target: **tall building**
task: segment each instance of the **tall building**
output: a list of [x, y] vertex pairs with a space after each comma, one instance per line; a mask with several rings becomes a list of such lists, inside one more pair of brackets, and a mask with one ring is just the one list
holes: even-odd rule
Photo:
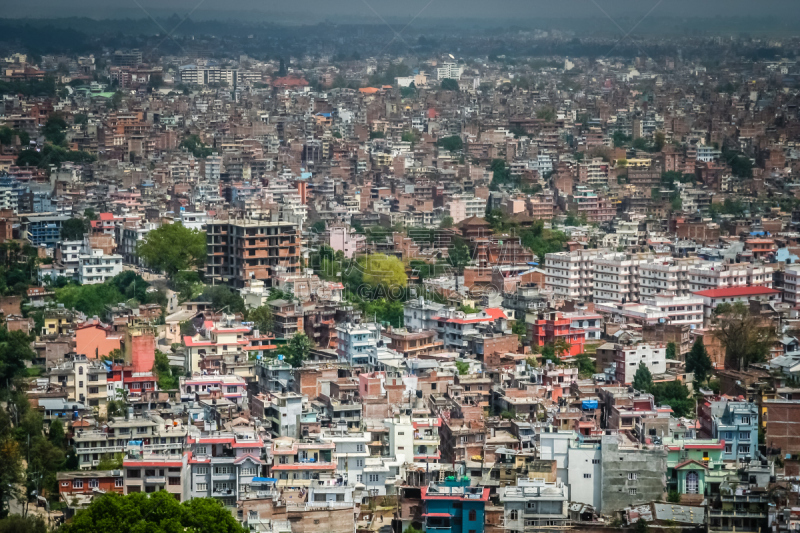
[[298, 273], [300, 268], [300, 234], [296, 224], [252, 219], [239, 219], [224, 221], [210, 221], [207, 226], [207, 242], [208, 246], [207, 275], [214, 283], [226, 283], [237, 288], [245, 287], [250, 280], [271, 280], [279, 266], [285, 268], [286, 273]]

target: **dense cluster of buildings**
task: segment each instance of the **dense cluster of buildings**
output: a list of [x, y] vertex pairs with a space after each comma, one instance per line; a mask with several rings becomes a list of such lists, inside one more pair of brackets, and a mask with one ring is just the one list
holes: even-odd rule
[[[70, 515], [104, 494], [167, 491], [180, 500], [215, 497], [249, 530], [270, 533], [352, 532], [413, 526], [427, 533], [519, 533], [653, 523], [702, 531], [796, 531], [800, 465], [800, 296], [800, 202], [795, 61], [765, 61], [712, 72], [689, 60], [560, 59], [538, 69], [526, 62], [438, 57], [418, 59], [390, 83], [369, 83], [377, 73], [401, 70], [383, 57], [335, 61], [329, 56], [285, 63], [248, 58], [170, 57], [153, 60], [135, 50], [86, 57], [44, 56], [36, 66], [23, 54], [3, 59], [3, 72], [40, 79], [56, 66], [65, 91], [51, 97], [4, 94], [0, 115], [12, 141], [0, 145], [0, 242], [29, 244], [39, 256], [23, 301], [1, 300], [6, 327], [30, 332], [41, 377], [32, 379], [28, 397], [47, 423], [63, 421], [80, 470], [58, 473], [59, 495]], [[216, 307], [175, 290], [137, 254], [151, 232], [173, 223], [205, 233], [206, 255], [200, 278], [208, 286], [224, 285], [243, 299], [245, 312]], [[103, 316], [88, 316], [57, 302], [56, 286], [105, 284], [128, 269], [146, 274], [168, 303], [107, 302]], [[397, 314], [381, 318], [344, 271], [373, 253], [397, 259], [403, 270]], [[731, 363], [719, 334], [720, 311], [735, 306], [772, 333], [761, 359], [742, 369]], [[62, 148], [75, 157], [26, 165], [32, 153], [53, 148], [41, 125], [54, 123], [65, 120]], [[696, 381], [686, 357], [702, 341], [711, 363], [710, 380]], [[306, 334], [313, 348], [290, 362], [291, 341]], [[687, 393], [679, 408], [654, 392], [672, 386]], [[165, 354], [177, 382], [167, 388], [155, 362]], [[269, 310], [268, 331], [245, 319], [257, 307]], [[641, 369], [647, 369], [654, 390], [634, 387]], [[747, 78], [747, 87], [715, 90], [727, 82]], [[28, 314], [41, 309], [42, 325]]]

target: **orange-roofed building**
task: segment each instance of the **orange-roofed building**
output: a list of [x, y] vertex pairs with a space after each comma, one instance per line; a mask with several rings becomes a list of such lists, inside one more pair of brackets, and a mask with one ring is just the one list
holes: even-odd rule
[[85, 355], [89, 358], [97, 358], [107, 356], [113, 350], [120, 350], [122, 338], [119, 334], [113, 332], [111, 326], [106, 326], [98, 320], [90, 320], [77, 326], [75, 337], [76, 353]]
[[586, 338], [586, 334], [584, 329], [573, 327], [571, 318], [566, 318], [559, 312], [546, 313], [542, 318], [528, 324], [529, 332], [533, 345], [538, 346], [544, 346], [548, 344], [554, 344], [562, 339], [569, 347], [569, 353], [560, 355], [576, 356], [583, 353]]
[[365, 87], [359, 89], [359, 92], [363, 94], [374, 94], [378, 93], [380, 89], [373, 87]]

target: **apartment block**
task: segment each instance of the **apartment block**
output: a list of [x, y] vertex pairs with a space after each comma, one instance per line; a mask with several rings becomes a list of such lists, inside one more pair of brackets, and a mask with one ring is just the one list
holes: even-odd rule
[[215, 283], [226, 283], [237, 288], [245, 287], [251, 280], [271, 280], [276, 274], [279, 267], [283, 267], [282, 273], [298, 273], [300, 269], [300, 233], [297, 224], [285, 222], [275, 222], [253, 219], [234, 220], [209, 222], [207, 226], [207, 239], [208, 253], [206, 274]]

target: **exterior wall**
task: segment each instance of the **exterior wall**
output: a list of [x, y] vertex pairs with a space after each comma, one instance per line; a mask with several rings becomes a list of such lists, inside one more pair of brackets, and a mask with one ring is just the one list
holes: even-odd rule
[[[632, 505], [639, 505], [661, 500], [664, 496], [666, 486], [667, 452], [663, 449], [645, 450], [639, 447], [630, 446], [620, 447], [617, 436], [604, 436], [602, 442], [602, 486], [601, 511], [605, 514], [612, 513]], [[633, 474], [636, 479], [629, 479]]]
[[570, 488], [569, 493], [571, 501], [592, 505], [596, 509], [601, 508], [602, 480], [602, 452], [599, 445], [589, 444], [582, 445], [576, 444], [571, 444], [568, 450], [568, 473], [567, 482]]
[[155, 341], [153, 336], [148, 334], [142, 334], [144, 335], [132, 336], [132, 363], [134, 368], [134, 372], [150, 372], [154, 366], [155, 352]]
[[80, 328], [76, 331], [75, 337], [76, 349], [76, 353], [85, 355], [89, 358], [93, 358], [107, 356], [112, 350], [121, 349], [121, 337], [116, 335], [111, 335], [101, 327], [95, 326]]
[[766, 445], [771, 448], [777, 448], [781, 450], [781, 454], [800, 454], [800, 401], [796, 400], [791, 401], [777, 400], [766, 400], [764, 404], [767, 408], [766, 423]]

